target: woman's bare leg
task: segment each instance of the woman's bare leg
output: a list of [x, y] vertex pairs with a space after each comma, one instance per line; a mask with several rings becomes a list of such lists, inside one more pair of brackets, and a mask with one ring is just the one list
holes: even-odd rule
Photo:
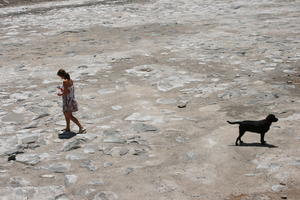
[[66, 130], [65, 128], [66, 131], [70, 130], [70, 116], [68, 112], [64, 112], [64, 114], [66, 122]]
[[83, 128], [79, 121], [76, 117], [75, 118], [71, 112], [70, 114], [70, 118], [79, 128], [79, 130], [82, 130]]

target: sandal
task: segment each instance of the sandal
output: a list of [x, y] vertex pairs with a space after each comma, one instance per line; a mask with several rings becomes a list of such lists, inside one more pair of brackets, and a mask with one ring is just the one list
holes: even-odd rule
[[79, 130], [78, 134], [82, 134], [86, 133], [86, 129], [83, 128]]
[[63, 129], [60, 131], [66, 132], [70, 132], [70, 129]]

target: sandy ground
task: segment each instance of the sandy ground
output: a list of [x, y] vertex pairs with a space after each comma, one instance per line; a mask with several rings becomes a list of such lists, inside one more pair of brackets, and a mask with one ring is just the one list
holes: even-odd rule
[[[300, 38], [300, 1], [265, 0], [239, 1], [219, 0], [136, 0], [102, 1], [73, 0], [44, 2], [39, 4], [0, 7], [0, 195], [3, 200], [14, 199], [109, 200], [253, 200], [300, 199], [300, 136], [299, 132], [300, 108], [299, 90]], [[76, 135], [77, 127], [72, 127], [74, 133], [64, 133], [60, 131], [64, 126], [64, 119], [61, 110], [61, 99], [56, 96], [56, 87], [62, 83], [55, 73], [61, 68], [66, 69], [74, 80], [80, 110], [76, 115], [89, 131], [84, 135]], [[259, 134], [245, 133], [243, 146], [234, 146], [239, 127], [228, 125], [226, 120], [262, 119], [270, 113], [274, 113], [280, 120], [274, 124], [266, 136], [267, 145], [259, 145]]]

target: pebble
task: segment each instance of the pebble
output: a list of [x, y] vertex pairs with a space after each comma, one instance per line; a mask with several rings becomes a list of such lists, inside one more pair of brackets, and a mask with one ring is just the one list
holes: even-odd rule
[[71, 200], [64, 194], [58, 196], [54, 199], [57, 200]]
[[111, 107], [113, 111], [114, 110], [117, 111], [122, 109], [122, 106], [116, 105]]
[[103, 164], [104, 168], [110, 167], [114, 164], [111, 162], [106, 162]]
[[30, 185], [30, 182], [21, 177], [13, 177], [9, 179], [9, 183], [11, 187], [22, 187]]
[[84, 151], [84, 153], [90, 154], [94, 154], [97, 150], [98, 152], [98, 147], [94, 145], [90, 145], [92, 146], [86, 146], [83, 151]]
[[195, 152], [187, 152], [186, 155], [187, 159], [190, 160], [196, 160], [198, 156], [197, 155]]
[[49, 174], [44, 174], [39, 176], [42, 178], [55, 178], [55, 175]]
[[288, 187], [281, 185], [273, 185], [272, 188], [273, 191], [276, 192], [280, 192], [286, 189]]
[[27, 99], [32, 96], [32, 93], [30, 92], [26, 92], [28, 91], [20, 93], [15, 93], [11, 95], [10, 96], [11, 99], [16, 99], [18, 101], [23, 101]]
[[139, 133], [140, 132], [154, 132], [158, 131], [158, 128], [152, 125], [150, 125], [142, 123], [137, 123], [133, 125], [133, 129]]
[[86, 160], [88, 161], [84, 161], [79, 165], [83, 168], [86, 168], [90, 171], [95, 171], [99, 168], [96, 166], [95, 166], [91, 160]]
[[33, 120], [37, 120], [51, 115], [48, 113], [44, 113], [37, 116], [38, 117], [33, 118]]
[[123, 144], [127, 141], [120, 136], [120, 132], [116, 130], [111, 129], [109, 130], [104, 130], [103, 135], [104, 133], [103, 142], [106, 143], [119, 143]]
[[180, 143], [184, 143], [185, 142], [185, 138], [184, 138], [180, 136], [178, 136], [177, 138], [176, 136], [176, 140], [175, 138], [176, 142]]
[[71, 164], [70, 163], [60, 162], [58, 163], [53, 163], [49, 165], [51, 166], [45, 168], [56, 173], [64, 173], [70, 170], [71, 166]]
[[1, 199], [10, 200], [22, 200], [26, 199], [39, 200], [48, 200], [53, 199], [57, 200], [59, 197], [65, 193], [65, 188], [62, 186], [58, 186], [50, 185], [48, 186], [43, 186], [37, 187], [29, 186], [13, 188], [12, 187], [0, 188], [1, 198]]
[[185, 100], [180, 100], [178, 105], [176, 106], [179, 108], [185, 108], [187, 105], [189, 101]]
[[71, 161], [76, 160], [81, 160], [86, 159], [89, 157], [85, 154], [77, 153], [73, 153], [71, 154], [67, 154], [65, 157], [65, 159], [69, 160], [73, 160]]
[[103, 180], [94, 180], [92, 181], [91, 181], [87, 184], [94, 185], [104, 185], [105, 184]]
[[81, 145], [84, 141], [81, 139], [75, 138], [77, 139], [72, 140], [74, 141], [69, 141], [64, 143], [62, 151], [67, 152], [65, 151], [70, 151], [76, 149], [81, 148]]
[[102, 95], [115, 93], [116, 91], [113, 89], [101, 89], [97, 91], [99, 92], [98, 93]]
[[114, 157], [118, 157], [126, 155], [129, 151], [128, 148], [124, 147], [113, 147], [110, 152], [109, 154]]
[[137, 113], [133, 113], [124, 119], [127, 121], [137, 121], [142, 122], [151, 121], [155, 123], [160, 123], [164, 122], [162, 116], [156, 116], [146, 115], [139, 113], [135, 112]]
[[173, 104], [177, 103], [177, 100], [176, 99], [168, 98], [170, 99], [164, 98], [159, 98], [161, 99], [157, 99], [156, 102], [160, 104], [164, 104], [168, 105], [169, 104]]
[[21, 134], [23, 135], [18, 135], [18, 143], [21, 144], [26, 144], [33, 143], [37, 142], [37, 141], [40, 137], [40, 135], [38, 134]]
[[129, 168], [126, 168], [124, 174], [127, 175], [133, 172], [134, 170], [135, 169], [131, 167], [127, 167]]
[[119, 199], [117, 194], [114, 193], [110, 191], [103, 191], [98, 193], [94, 196], [93, 200], [117, 200]]
[[18, 154], [16, 157], [16, 161], [27, 165], [35, 165], [39, 163], [40, 161], [40, 157], [36, 154]]
[[78, 178], [77, 176], [73, 174], [74, 175], [65, 175], [65, 184], [67, 187], [71, 186], [71, 185], [76, 183]]
[[247, 177], [252, 177], [256, 176], [256, 174], [243, 174]]

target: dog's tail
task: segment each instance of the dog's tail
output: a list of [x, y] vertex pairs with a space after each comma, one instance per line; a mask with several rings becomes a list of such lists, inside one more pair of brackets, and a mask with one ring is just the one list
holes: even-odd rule
[[234, 122], [226, 121], [230, 124], [240, 124], [242, 122], [236, 121], [238, 122]]

